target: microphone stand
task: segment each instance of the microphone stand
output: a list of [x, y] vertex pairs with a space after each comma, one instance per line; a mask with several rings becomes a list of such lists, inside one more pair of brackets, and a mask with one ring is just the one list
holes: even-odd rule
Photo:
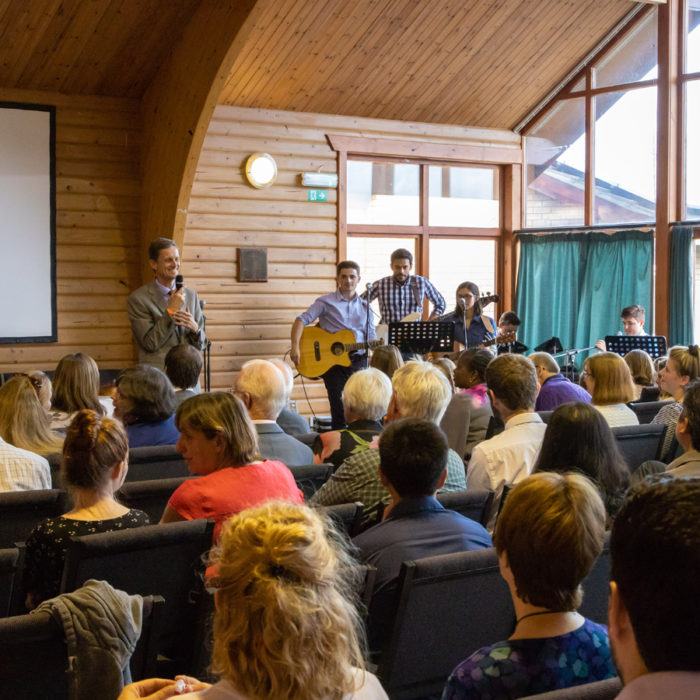
[[574, 359], [579, 353], [586, 352], [597, 349], [595, 345], [584, 348], [570, 349], [551, 356], [555, 359], [566, 357], [566, 363], [563, 372], [564, 376], [571, 380], [573, 379], [575, 370]]
[[464, 349], [466, 350], [468, 347], [467, 324], [466, 321], [466, 303], [463, 298], [459, 298], [458, 304], [462, 312], [462, 321], [464, 336]]
[[[365, 342], [369, 344], [369, 333], [371, 313], [370, 302], [371, 291], [372, 287], [372, 283], [367, 283], [366, 288], [366, 297], [367, 309], [365, 331]], [[369, 369], [369, 347], [367, 347], [365, 354], [365, 369]]]
[[205, 392], [210, 392], [211, 388], [211, 342], [206, 334], [206, 316], [204, 315], [204, 311], [206, 304], [206, 300], [199, 300], [199, 305], [202, 312], [202, 332], [206, 340], [203, 352], [204, 368], [204, 374]]

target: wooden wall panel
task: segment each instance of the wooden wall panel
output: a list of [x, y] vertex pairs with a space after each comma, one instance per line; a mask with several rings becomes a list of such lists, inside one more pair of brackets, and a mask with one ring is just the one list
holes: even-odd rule
[[92, 355], [102, 367], [121, 367], [132, 363], [135, 358], [126, 311], [126, 298], [131, 290], [140, 284], [140, 265], [138, 247], [140, 192], [139, 155], [141, 136], [139, 103], [135, 100], [66, 96], [56, 94], [13, 90], [0, 90], [0, 100], [16, 101], [56, 105], [57, 237], [57, 303], [58, 343], [0, 345], [0, 372], [36, 369], [53, 369], [60, 358], [67, 353], [82, 351]]
[[[290, 112], [222, 106], [216, 108], [203, 145], [190, 198], [183, 251], [183, 272], [187, 284], [195, 287], [206, 302], [207, 330], [212, 343], [212, 388], [229, 389], [241, 364], [252, 358], [282, 356], [289, 350], [289, 333], [293, 319], [318, 296], [333, 290], [338, 248], [337, 191], [331, 191], [328, 203], [307, 202], [307, 189], [300, 186], [299, 175], [305, 169], [336, 173], [338, 157], [326, 138], [327, 133], [463, 145], [468, 144], [520, 150], [520, 137], [507, 131]], [[268, 283], [236, 283], [238, 247], [257, 246], [268, 248]], [[243, 172], [244, 160], [254, 151], [268, 151], [278, 163], [278, 179], [272, 187], [258, 191], [245, 183]], [[301, 413], [329, 412], [322, 383], [297, 380], [294, 395]]]

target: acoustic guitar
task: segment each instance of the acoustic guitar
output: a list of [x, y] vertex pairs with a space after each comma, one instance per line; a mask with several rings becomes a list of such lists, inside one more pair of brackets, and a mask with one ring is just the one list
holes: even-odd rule
[[350, 353], [359, 350], [373, 348], [384, 344], [384, 340], [380, 339], [363, 343], [357, 343], [354, 334], [351, 330], [343, 330], [332, 333], [324, 330], [317, 326], [306, 326], [303, 331], [300, 342], [300, 357], [297, 367], [298, 372], [305, 377], [313, 379], [322, 375], [334, 365], [351, 366]]

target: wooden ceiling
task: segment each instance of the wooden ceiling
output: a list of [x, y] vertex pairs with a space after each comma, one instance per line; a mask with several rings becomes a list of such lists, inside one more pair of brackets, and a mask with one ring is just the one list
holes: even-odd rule
[[178, 39], [199, 4], [199, 0], [0, 0], [0, 87], [57, 91], [66, 93], [134, 97], [142, 96], [170, 48]]
[[586, 56], [635, 5], [628, 0], [428, 0], [258, 0], [260, 12], [243, 51], [235, 64], [219, 101], [227, 105], [490, 127], [513, 128]]

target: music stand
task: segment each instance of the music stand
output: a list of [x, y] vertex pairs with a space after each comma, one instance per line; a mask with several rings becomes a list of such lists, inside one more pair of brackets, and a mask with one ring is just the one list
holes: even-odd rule
[[444, 352], [449, 353], [453, 351], [454, 339], [454, 324], [450, 322], [393, 322], [389, 324], [388, 344], [396, 345], [402, 353], [425, 354], [429, 352]]
[[663, 336], [640, 336], [618, 335], [610, 335], [605, 337], [605, 342], [607, 351], [623, 356], [632, 349], [640, 349], [646, 352], [654, 359], [666, 355], [667, 351], [667, 339]]

